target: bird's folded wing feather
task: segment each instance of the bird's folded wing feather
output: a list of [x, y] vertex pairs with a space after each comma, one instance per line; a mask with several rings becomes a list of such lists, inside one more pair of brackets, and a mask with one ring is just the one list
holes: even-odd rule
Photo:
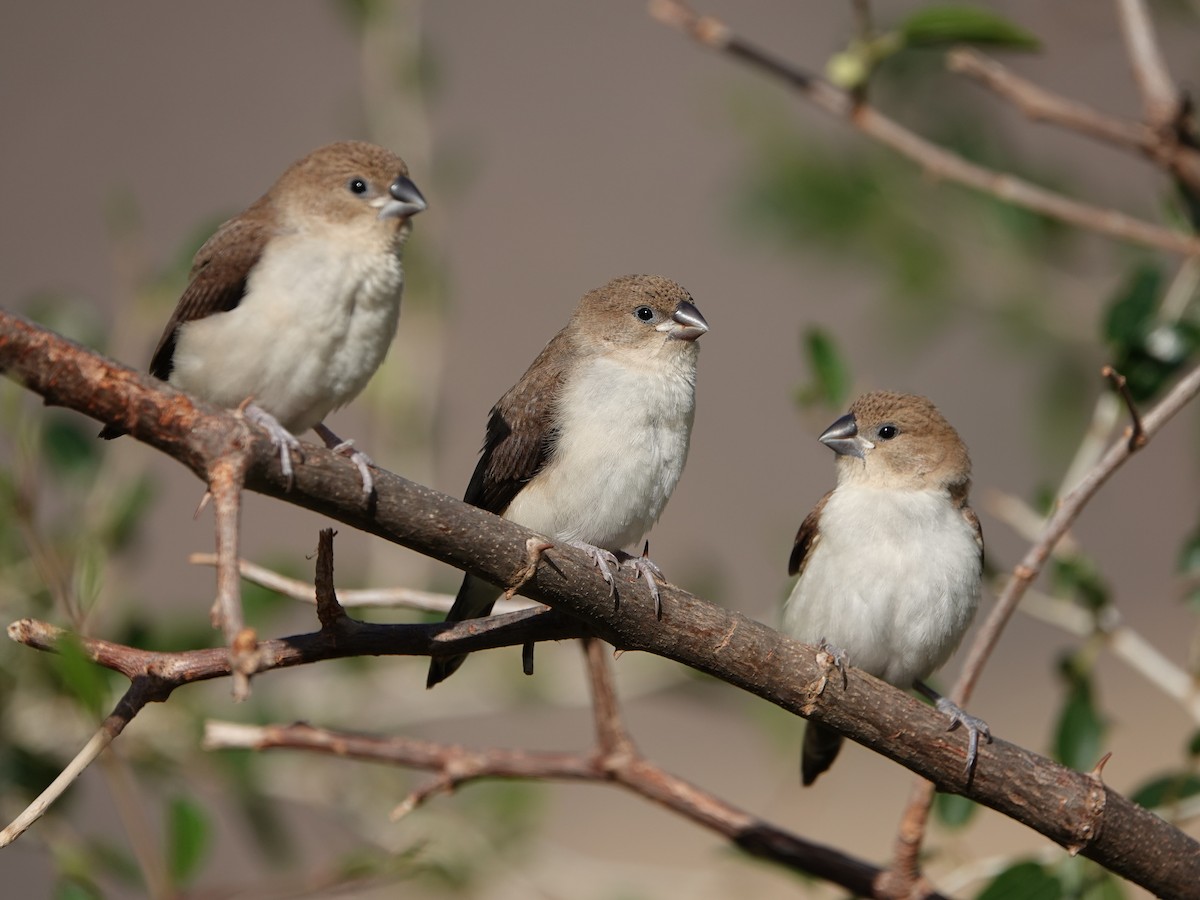
[[809, 555], [819, 541], [819, 522], [822, 511], [833, 492], [829, 491], [806, 517], [798, 530], [789, 560], [789, 575], [795, 575], [801, 573]]
[[561, 334], [551, 341], [514, 387], [509, 390], [491, 410], [483, 450], [464, 497], [464, 501], [501, 516], [523, 487], [545, 467], [552, 452], [556, 434], [554, 423], [554, 401], [561, 391], [565, 377], [567, 357], [559, 343], [563, 339]]
[[189, 282], [162, 334], [151, 360], [150, 374], [167, 381], [171, 373], [178, 329], [182, 324], [234, 309], [243, 298], [249, 273], [261, 256], [263, 248], [271, 234], [261, 221], [244, 214], [223, 224], [196, 254], [189, 277]]

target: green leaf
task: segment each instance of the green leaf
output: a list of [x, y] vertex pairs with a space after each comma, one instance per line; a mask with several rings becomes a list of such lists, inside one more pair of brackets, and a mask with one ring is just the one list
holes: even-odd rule
[[104, 874], [131, 887], [143, 886], [143, 875], [135, 857], [130, 850], [115, 840], [110, 841], [103, 838], [94, 838], [88, 840], [82, 848], [82, 862], [88, 874]]
[[1147, 808], [1151, 809], [1177, 802], [1200, 793], [1200, 775], [1192, 772], [1182, 771], [1158, 776], [1144, 784], [1131, 795], [1130, 799]]
[[965, 826], [973, 817], [979, 807], [974, 801], [957, 794], [937, 793], [934, 800], [934, 812], [940, 822], [947, 828], [956, 829]]
[[1108, 872], [1101, 869], [1094, 863], [1089, 865], [1089, 869], [1097, 870], [1094, 876], [1085, 886], [1079, 895], [1080, 900], [1125, 900], [1126, 894], [1120, 879]]
[[94, 882], [80, 880], [73, 877], [59, 879], [54, 889], [53, 900], [104, 900], [104, 894]]
[[228, 751], [217, 756], [227, 783], [228, 795], [234, 798], [238, 809], [244, 818], [256, 850], [273, 863], [282, 865], [293, 862], [296, 855], [288, 817], [282, 814], [279, 805], [262, 791], [261, 757], [250, 751]]
[[1044, 867], [1036, 862], [1027, 861], [1014, 864], [999, 875], [977, 896], [977, 900], [1060, 900], [1063, 895], [1062, 887], [1057, 879]]
[[1055, 757], [1065, 765], [1079, 771], [1089, 771], [1098, 761], [1101, 755], [1101, 745], [1105, 730], [1105, 724], [1094, 703], [1091, 679], [1088, 674], [1077, 671], [1068, 660], [1064, 667], [1064, 674], [1068, 681], [1068, 693], [1056, 727], [1055, 742]]
[[[10, 739], [6, 738], [0, 742], [0, 778], [3, 782], [3, 793], [12, 792], [23, 798], [30, 800], [39, 795], [57, 776], [63, 770], [63, 761], [41, 751], [18, 745]], [[65, 796], [68, 800], [74, 796], [71, 791]]]
[[92, 425], [85, 429], [83, 422], [79, 417], [67, 415], [49, 415], [44, 425], [43, 444], [46, 462], [56, 475], [71, 475], [91, 472], [100, 460], [100, 445], [91, 430]]
[[842, 408], [848, 395], [851, 381], [848, 368], [833, 338], [825, 330], [815, 327], [807, 328], [802, 337], [802, 349], [813, 377], [812, 383], [802, 390], [802, 395], [810, 401], [816, 400], [832, 408]]
[[144, 515], [157, 494], [156, 482], [148, 475], [143, 474], [128, 484], [123, 486], [115, 495], [107, 509], [107, 518], [102, 527], [104, 537], [114, 551], [126, 549], [136, 534]]
[[1082, 556], [1054, 560], [1051, 566], [1051, 580], [1055, 593], [1089, 609], [1095, 611], [1103, 608], [1109, 604], [1109, 589], [1103, 577], [1090, 560]]
[[1113, 365], [1126, 379], [1131, 394], [1136, 401], [1143, 402], [1157, 395], [1166, 384], [1200, 349], [1200, 326], [1189, 320], [1162, 322], [1156, 320], [1163, 281], [1162, 272], [1154, 265], [1144, 263], [1136, 267], [1111, 304], [1105, 319], [1104, 336], [1111, 348]]
[[1156, 264], [1141, 263], [1134, 270], [1112, 301], [1104, 321], [1104, 338], [1118, 351], [1141, 343], [1157, 310], [1162, 280], [1162, 272]]
[[907, 47], [935, 47], [959, 43], [980, 44], [1018, 50], [1037, 50], [1040, 46], [1040, 40], [1030, 32], [987, 10], [969, 6], [935, 6], [919, 10], [900, 23], [899, 30]]
[[1200, 526], [1185, 539], [1180, 551], [1178, 561], [1178, 573], [1184, 576], [1200, 575]]
[[211, 829], [209, 818], [205, 810], [189, 798], [179, 796], [170, 801], [167, 817], [167, 858], [172, 881], [177, 885], [184, 885], [196, 874], [210, 843]]
[[107, 698], [107, 684], [103, 672], [92, 662], [75, 635], [66, 635], [57, 642], [52, 664], [64, 687], [90, 714], [99, 720], [104, 717]]
[[1192, 758], [1200, 757], [1200, 730], [1198, 730], [1192, 734], [1188, 744], [1188, 753]]

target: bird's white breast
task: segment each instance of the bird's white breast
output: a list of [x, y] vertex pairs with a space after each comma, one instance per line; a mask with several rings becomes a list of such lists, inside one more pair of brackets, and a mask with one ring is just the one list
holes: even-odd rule
[[608, 354], [580, 364], [569, 378], [554, 408], [559, 433], [548, 464], [511, 503], [505, 517], [559, 540], [581, 541], [613, 551], [629, 547], [641, 538], [659, 518], [684, 468], [694, 414], [694, 354], [671, 353], [644, 359]]
[[294, 433], [301, 433], [359, 394], [381, 363], [396, 332], [402, 288], [402, 269], [395, 249], [352, 239], [354, 235], [321, 234], [280, 236], [272, 240], [248, 279], [245, 297], [237, 308], [183, 325], [177, 339], [171, 383], [221, 406], [235, 407], [249, 397]]
[[977, 608], [980, 593], [981, 559], [974, 531], [944, 492], [891, 490], [863, 487], [839, 487], [830, 497], [820, 515], [820, 541], [814, 546], [784, 610], [784, 630], [801, 641], [815, 643], [822, 639], [847, 652], [850, 663], [898, 686], [908, 687], [943, 664], [959, 643]]

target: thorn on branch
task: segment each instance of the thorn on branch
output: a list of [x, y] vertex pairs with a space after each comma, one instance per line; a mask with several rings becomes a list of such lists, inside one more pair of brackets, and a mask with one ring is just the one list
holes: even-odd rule
[[1128, 448], [1131, 453], [1141, 449], [1148, 441], [1141, 418], [1127, 384], [1127, 379], [1111, 366], [1105, 365], [1102, 370], [1102, 376], [1109, 380], [1122, 398], [1131, 416], [1132, 424], [1128, 439]]
[[1090, 772], [1089, 776], [1099, 783], [1103, 784], [1103, 770], [1113, 754], [1110, 750], [1102, 756]]
[[399, 804], [389, 813], [389, 821], [395, 822], [408, 815], [437, 795], [453, 793], [457, 783], [455, 776], [449, 772], [444, 772], [427, 781], [415, 789]]

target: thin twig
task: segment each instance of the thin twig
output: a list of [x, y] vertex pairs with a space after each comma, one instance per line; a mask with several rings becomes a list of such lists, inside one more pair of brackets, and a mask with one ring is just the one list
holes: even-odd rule
[[681, 0], [650, 0], [649, 13], [661, 22], [675, 28], [711, 49], [717, 50], [787, 83], [814, 105], [921, 166], [930, 177], [952, 181], [1026, 209], [1112, 238], [1191, 256], [1200, 255], [1200, 239], [1108, 209], [1078, 201], [1009, 174], [980, 166], [918, 135], [864, 103], [855, 103], [855, 98], [813, 74], [786, 62], [741, 38], [719, 19], [699, 15]]
[[[400, 587], [390, 588], [345, 589], [339, 590], [339, 599], [343, 607], [348, 609], [372, 607], [377, 608], [401, 608], [427, 612], [448, 612], [454, 601], [454, 595]], [[243, 579], [290, 598], [313, 604], [316, 600], [313, 583], [291, 578], [242, 558], [237, 565]], [[506, 601], [502, 598], [497, 600], [493, 609], [495, 613], [508, 613], [533, 606], [532, 600], [516, 599]], [[217, 557], [213, 553], [191, 553], [187, 561], [194, 565], [215, 566]]]
[[1142, 95], [1144, 115], [1151, 126], [1160, 131], [1171, 130], [1179, 113], [1181, 98], [1167, 67], [1144, 0], [1116, 0], [1117, 8], [1131, 68]]
[[624, 724], [617, 701], [610, 663], [607, 658], [608, 646], [596, 638], [587, 638], [582, 642], [591, 693], [597, 745], [600, 753], [606, 757], [618, 758], [637, 752]]
[[1118, 610], [1111, 605], [1098, 612], [1087, 610], [1062, 599], [1049, 596], [1030, 589], [1026, 592], [1018, 608], [1021, 613], [1080, 638], [1101, 634], [1112, 653], [1166, 695], [1179, 702], [1193, 720], [1200, 724], [1200, 689], [1192, 675], [1173, 662], [1137, 631], [1125, 624]]
[[[993, 609], [973, 642], [959, 678], [950, 696], [961, 705], [966, 704], [1011, 615], [1057, 545], [1097, 491], [1138, 448], [1129, 441], [1114, 443], [1075, 488], [1061, 500], [1040, 535], [1017, 566]], [[915, 784], [896, 838], [892, 870], [884, 882], [899, 895], [919, 869], [918, 861], [935, 789], [933, 784], [921, 781]], [[1177, 413], [1200, 393], [1200, 366], [1177, 383], [1142, 421], [1142, 446]]]
[[[1015, 568], [1012, 576], [972, 645], [953, 695], [957, 701], [965, 701], [970, 695], [1006, 623], [1025, 591], [1034, 581], [1057, 544], [1099, 489], [1133, 454], [1127, 442], [1120, 442], [1111, 446], [1089, 473], [1069, 494], [1061, 499], [1038, 540]], [[1200, 366], [1184, 376], [1142, 420], [1145, 439], [1149, 440], [1187, 404], [1200, 394]]]
[[[1182, 125], [1173, 118], [1162, 121], [1149, 117], [1147, 122], [1128, 122], [1099, 112], [1077, 101], [1065, 98], [1019, 76], [1003, 65], [972, 49], [960, 48], [948, 53], [947, 63], [950, 70], [973, 78], [1013, 104], [1029, 118], [1065, 128], [1085, 136], [1136, 152], [1177, 178], [1190, 193], [1200, 193], [1200, 151], [1180, 138]], [[1175, 118], [1180, 112], [1176, 104]]]
[[138, 797], [138, 792], [127, 763], [117, 752], [100, 755], [99, 764], [106, 777], [119, 818], [128, 836], [129, 843], [145, 882], [148, 895], [156, 900], [176, 900], [178, 895], [173, 888], [164, 857], [165, 847], [160, 837], [161, 830], [150, 823]]
[[1086, 136], [1105, 141], [1121, 147], [1153, 155], [1160, 143], [1152, 129], [1140, 123], [1127, 122], [1102, 113], [1078, 101], [1064, 97], [1018, 75], [1002, 64], [971, 48], [956, 48], [947, 54], [947, 67], [949, 71], [972, 78], [1011, 103], [1030, 119], [1060, 126]]
[[259, 751], [276, 747], [317, 752], [434, 771], [434, 777], [409, 795], [395, 810], [393, 817], [409, 813], [432, 798], [470, 782], [483, 779], [532, 779], [615, 783], [729, 839], [747, 853], [822, 878], [858, 894], [867, 894], [878, 867], [783, 831], [654, 765], [637, 754], [631, 744], [615, 756], [599, 748], [594, 752], [554, 753], [496, 748], [472, 750], [399, 736], [377, 737], [314, 728], [305, 724], [261, 726], [211, 721], [206, 723], [204, 745], [208, 749], [249, 749]]
[[[154, 685], [148, 679], [140, 679], [133, 682], [97, 731], [64, 769], [40, 795], [0, 833], [0, 848], [7, 846], [19, 837], [48, 810], [51, 806], [103, 752], [147, 703], [160, 698]], [[88, 639], [80, 639], [86, 653]], [[9, 634], [13, 637], [13, 629], [10, 625]]]
[[[996, 489], [987, 489], [982, 492], [981, 506], [994, 518], [1010, 527], [1016, 535], [1027, 541], [1038, 540], [1048, 518], [1036, 510], [1024, 499], [1016, 495]], [[1056, 557], [1062, 555], [1066, 556], [1077, 555], [1080, 551], [1080, 546], [1071, 533], [1066, 533], [1056, 547], [1054, 553]]]
[[234, 673], [232, 693], [235, 700], [242, 701], [248, 698], [250, 691], [250, 678], [258, 669], [257, 634], [245, 625], [241, 601], [240, 584], [237, 562], [239, 558], [241, 493], [247, 466], [245, 453], [233, 453], [216, 460], [209, 473], [209, 491], [212, 495], [216, 521], [217, 591], [212, 611], [213, 626], [222, 629], [230, 654]]
[[[442, 625], [389, 625], [357, 622], [344, 616], [336, 621], [336, 627], [314, 633], [260, 642], [258, 648], [260, 672], [349, 656], [404, 655], [427, 655], [434, 650], [449, 653], [523, 644], [527, 639], [562, 639], [586, 636], [587, 627], [553, 610], [538, 608], [497, 616], [449, 627]], [[147, 703], [165, 701], [179, 686], [234, 675], [229, 651], [225, 648], [170, 652], [153, 652], [92, 638], [74, 638], [91, 661], [131, 678], [131, 685], [104, 723], [58, 777], [0, 834], [0, 849], [24, 833], [111, 743]], [[70, 633], [44, 622], [24, 618], [7, 627], [10, 639], [40, 650], [52, 651]]]
[[[504, 638], [518, 642], [595, 634], [618, 648], [644, 651], [677, 661], [829, 727], [907, 767], [946, 790], [961, 792], [1158, 894], [1184, 895], [1200, 881], [1200, 844], [1092, 778], [1000, 739], [983, 748], [973, 782], [962, 780], [966, 740], [945, 730], [944, 717], [898, 690], [852, 669], [845, 690], [815, 695], [812, 689], [824, 675], [815, 651], [737, 613], [664, 585], [666, 616], [657, 620], [648, 590], [622, 572], [625, 601], [616, 611], [607, 585], [582, 551], [556, 544], [553, 565], [541, 566], [522, 593], [554, 608], [509, 615]], [[368, 516], [361, 507], [361, 478], [351, 462], [320, 448], [307, 449], [291, 484], [281, 471], [278, 453], [261, 431], [247, 434], [235, 414], [194, 401], [156, 380], [119, 365], [0, 308], [0, 369], [53, 404], [63, 405], [128, 430], [133, 437], [160, 449], [205, 478], [213, 462], [237, 448], [249, 454], [246, 486], [410, 548], [499, 585], [508, 584], [527, 567], [529, 530], [381, 469], [376, 478], [378, 505]], [[474, 620], [449, 626], [380, 626], [357, 622], [353, 628], [261, 644], [265, 660], [273, 666], [300, 664], [318, 658], [405, 652], [431, 654], [470, 652], [501, 641], [498, 622]], [[224, 649], [188, 655], [153, 654], [155, 677], [176, 684], [229, 674], [229, 652]], [[144, 652], [81, 639], [85, 652], [121, 671], [149, 658]], [[12, 637], [49, 650], [55, 630], [25, 619], [9, 627]], [[730, 839], [767, 859], [786, 857], [770, 847], [770, 833], [732, 834]], [[437, 640], [438, 634], [463, 635], [453, 647]], [[1144, 418], [1148, 434], [1160, 424], [1154, 412]], [[1183, 379], [1200, 391], [1200, 372]], [[1177, 390], [1169, 395], [1178, 406], [1188, 399]], [[670, 789], [651, 779], [646, 791]], [[182, 661], [190, 664], [182, 673], [171, 666]]]
[[1132, 420], [1132, 424], [1128, 437], [1128, 446], [1131, 453], [1140, 449], [1146, 444], [1147, 440], [1142, 421], [1134, 400], [1128, 388], [1127, 379], [1110, 365], [1105, 365], [1102, 370], [1102, 375], [1111, 382], [1124, 402]]

